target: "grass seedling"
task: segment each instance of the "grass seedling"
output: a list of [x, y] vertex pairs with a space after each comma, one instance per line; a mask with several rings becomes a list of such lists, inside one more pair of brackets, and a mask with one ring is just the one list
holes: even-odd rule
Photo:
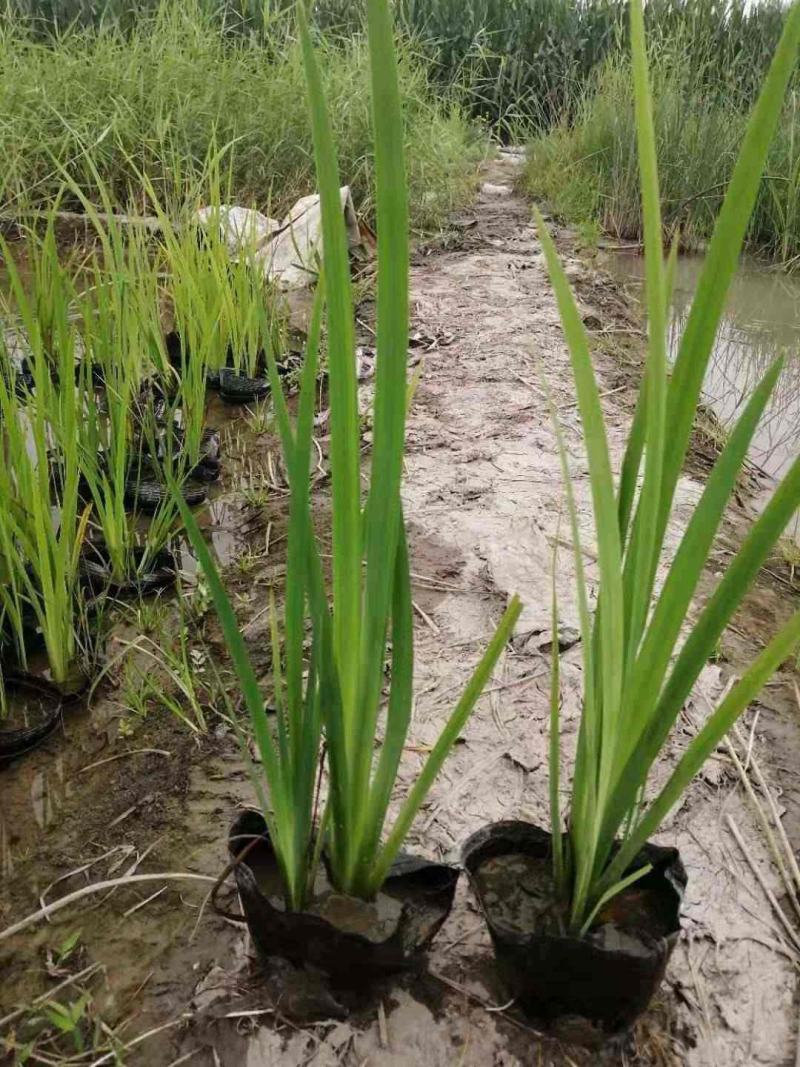
[[[16, 643], [21, 659], [25, 662], [25, 614], [41, 632], [54, 682], [65, 683], [70, 679], [77, 659], [77, 595], [78, 561], [89, 517], [79, 504], [79, 462], [78, 429], [81, 415], [80, 396], [74, 374], [74, 335], [63, 307], [56, 316], [52, 352], [46, 352], [42, 333], [34, 327], [26, 334], [27, 356], [34, 384], [32, 393], [23, 404], [15, 391], [13, 377], [0, 373], [0, 409], [4, 461], [0, 466], [0, 557], [8, 580], [0, 588], [0, 598], [16, 633]], [[12, 280], [18, 305], [33, 324], [36, 316], [12, 267]]]
[[123, 704], [126, 708], [143, 717], [150, 704], [164, 708], [195, 734], [205, 734], [208, 730], [208, 714], [214, 681], [206, 676], [207, 654], [190, 646], [186, 627], [179, 624], [177, 642], [172, 642], [163, 635], [159, 641], [142, 634], [127, 646], [129, 657], [125, 661]]
[[264, 273], [264, 263], [259, 258], [254, 247], [246, 246], [228, 266], [223, 293], [225, 300], [225, 310], [232, 363], [236, 370], [253, 378], [264, 372], [264, 361], [266, 349], [275, 350], [276, 338], [271, 306], [276, 298], [270, 292]]
[[[172, 497], [167, 493], [144, 534], [139, 534], [129, 514], [139, 482], [158, 480], [164, 463], [179, 477], [186, 463], [174, 460], [171, 437], [164, 444], [155, 408], [156, 400], [145, 384], [155, 368], [148, 358], [158, 329], [155, 275], [144, 248], [130, 238], [125, 242], [112, 231], [106, 234], [105, 260], [93, 264], [86, 293], [79, 300], [83, 357], [79, 377], [85, 414], [79, 429], [82, 473], [91, 498], [93, 522], [101, 536], [113, 581], [123, 582], [141, 568], [164, 546], [175, 529], [177, 514]], [[143, 538], [145, 553], [134, 565], [134, 550]]]
[[[133, 278], [112, 270], [110, 277], [99, 264], [95, 263], [89, 299], [81, 304], [83, 355], [81, 381], [87, 409], [81, 432], [84, 477], [90, 492], [95, 523], [101, 533], [113, 579], [122, 582], [129, 574], [134, 543], [134, 533], [127, 514], [128, 479], [133, 457], [133, 411], [143, 376], [140, 326], [132, 294]], [[94, 376], [102, 382], [102, 389], [95, 389]]]
[[[791, 467], [683, 640], [681, 634], [690, 605], [754, 433], [782, 366], [778, 359], [767, 372], [728, 435], [654, 601], [659, 564], [665, 564], [665, 536], [706, 369], [730, 281], [733, 276], [800, 41], [800, 4], [788, 10], [783, 34], [751, 119], [716, 227], [671, 378], [667, 375], [666, 330], [675, 254], [664, 264], [654, 129], [641, 0], [631, 4], [631, 31], [640, 177], [645, 236], [648, 347], [642, 385], [618, 484], [614, 483], [605, 423], [585, 329], [552, 241], [540, 214], [537, 223], [569, 350], [588, 459], [597, 542], [600, 579], [596, 613], [591, 620], [576, 510], [563, 441], [561, 455], [572, 528], [584, 663], [583, 708], [565, 841], [557, 789], [551, 794], [555, 878], [566, 910], [565, 924], [575, 933], [586, 932], [602, 904], [646, 871], [636, 863], [640, 848], [656, 831], [708, 757], [800, 639], [800, 611], [790, 619], [725, 696], [687, 748], [664, 787], [653, 798], [645, 799], [650, 771], [706, 662], [800, 501], [800, 459]], [[551, 777], [557, 782], [559, 756], [558, 674], [554, 668], [551, 734]]]
[[[291, 422], [273, 354], [267, 350], [268, 367], [291, 491], [282, 635], [272, 611], [275, 729], [265, 719], [263, 699], [231, 606], [204, 541], [186, 508], [183, 517], [213, 595], [260, 752], [264, 779], [255, 784], [283, 876], [288, 907], [303, 908], [325, 833], [333, 881], [340, 891], [370, 899], [381, 887], [444, 761], [468, 719], [515, 624], [521, 606], [515, 598], [387, 833], [387, 812], [410, 723], [413, 694], [413, 623], [408, 551], [400, 498], [407, 392], [408, 312], [408, 220], [403, 126], [390, 10], [387, 0], [368, 0], [368, 34], [371, 59], [377, 195], [378, 279], [377, 359], [373, 454], [366, 502], [362, 505], [353, 303], [336, 152], [304, 5], [299, 5], [299, 23], [313, 128], [318, 186], [322, 204], [324, 259], [304, 363], [297, 418]], [[316, 382], [323, 304], [327, 306], [333, 511], [332, 593], [329, 597], [310, 513], [310, 470]], [[316, 821], [316, 785], [323, 730], [328, 753], [329, 797], [325, 813]], [[383, 687], [388, 653], [390, 682], [384, 716]], [[310, 652], [305, 646], [310, 620]]]
[[173, 369], [178, 390], [169, 403], [173, 419], [180, 412], [185, 451], [189, 462], [194, 464], [198, 462], [205, 417], [208, 372], [218, 373], [226, 361], [228, 343], [227, 333], [223, 326], [223, 300], [218, 281], [222, 269], [220, 265], [229, 258], [219, 239], [208, 244], [197, 221], [191, 219], [181, 228], [174, 228], [166, 214], [160, 214], [164, 247], [163, 266], [169, 278], [168, 291], [171, 304], [173, 334], [180, 346], [172, 353]]

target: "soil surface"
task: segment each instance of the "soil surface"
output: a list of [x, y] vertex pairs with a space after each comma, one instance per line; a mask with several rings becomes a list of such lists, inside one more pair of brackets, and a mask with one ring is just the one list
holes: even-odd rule
[[[210, 883], [153, 881], [94, 896], [0, 945], [0, 1050], [33, 1041], [34, 1063], [63, 1062], [76, 1046], [38, 1043], [35, 998], [44, 995], [71, 1005], [86, 991], [93, 1051], [69, 1062], [218, 1067], [364, 1067], [609, 1064], [788, 1065], [795, 1063], [797, 948], [772, 911], [766, 892], [782, 894], [766, 842], [729, 755], [723, 747], [694, 784], [657, 839], [679, 847], [689, 875], [682, 934], [660, 997], [626, 1042], [598, 1053], [550, 1042], [516, 1012], [494, 976], [490, 942], [465, 878], [431, 955], [429, 972], [374, 989], [370, 1002], [343, 1007], [317, 979], [280, 964], [259, 970], [241, 927], [205, 902]], [[445, 240], [416, 254], [413, 272], [413, 344], [423, 369], [409, 421], [404, 500], [410, 528], [416, 619], [416, 708], [396, 801], [406, 792], [480, 656], [509, 597], [518, 591], [526, 606], [516, 634], [412, 831], [409, 848], [436, 859], [452, 857], [469, 834], [496, 818], [547, 822], [547, 739], [551, 569], [558, 550], [565, 760], [571, 759], [578, 724], [581, 668], [572, 562], [555, 438], [541, 377], [545, 373], [566, 435], [589, 577], [596, 574], [587, 472], [563, 335], [527, 203], [513, 191], [519, 159], [512, 152], [487, 165], [472, 213], [455, 221]], [[163, 705], [137, 711], [127, 676], [111, 670], [88, 711], [72, 714], [42, 749], [0, 771], [0, 929], [89, 882], [131, 873], [188, 872], [215, 877], [225, 868], [227, 831], [238, 807], [254, 799], [233, 732], [205, 674], [208, 655], [224, 660], [219, 628], [188, 573], [189, 619], [168, 598], [156, 605], [170, 627], [187, 626], [206, 693], [207, 734], [186, 729]], [[268, 676], [267, 590], [282, 579], [285, 493], [276, 443], [262, 417], [217, 412], [227, 470], [206, 519], [258, 667]], [[558, 238], [592, 336], [615, 461], [619, 463], [639, 368], [640, 322], [608, 277], [577, 259], [569, 233]], [[796, 597], [787, 572], [777, 563], [757, 587], [694, 694], [654, 776], [662, 781], [731, 675], [791, 611]], [[776, 677], [741, 726], [745, 742], [775, 794], [791, 839], [800, 839], [800, 740], [792, 673]], [[748, 488], [744, 486], [709, 568], [708, 587], [725, 567], [749, 520]], [[674, 546], [708, 466], [699, 447], [680, 485], [669, 542]], [[317, 501], [321, 524], [327, 514], [324, 422], [321, 418]], [[117, 626], [110, 651], [122, 652], [150, 617]], [[233, 914], [238, 905], [227, 887], [219, 904]]]

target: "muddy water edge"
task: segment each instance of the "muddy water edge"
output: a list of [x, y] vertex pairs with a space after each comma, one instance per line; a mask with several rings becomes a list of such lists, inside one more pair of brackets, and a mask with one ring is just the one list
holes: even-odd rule
[[[787, 1062], [795, 1033], [794, 966], [768, 947], [775, 939], [763, 895], [723, 828], [723, 812], [734, 813], [758, 861], [769, 874], [769, 861], [749, 820], [740, 787], [724, 760], [714, 760], [665, 831], [665, 842], [678, 844], [690, 868], [686, 931], [661, 996], [624, 1045], [586, 1054], [546, 1041], [514, 1010], [496, 979], [488, 937], [468, 890], [461, 885], [453, 914], [436, 941], [429, 976], [380, 988], [369, 1005], [343, 1005], [309, 977], [278, 966], [261, 974], [240, 928], [203, 904], [206, 889], [173, 884], [120, 889], [0, 945], [0, 1019], [94, 963], [102, 969], [57, 997], [70, 1002], [84, 986], [107, 1030], [99, 1029], [93, 1063], [118, 1062], [159, 1067], [185, 1062], [208, 1067], [315, 1067], [424, 1064], [428, 1067], [547, 1065], [777, 1064]], [[415, 720], [400, 786], [407, 789], [510, 592], [519, 587], [529, 608], [507, 656], [413, 831], [410, 847], [442, 859], [486, 821], [513, 816], [541, 822], [546, 803], [545, 739], [550, 563], [560, 507], [558, 460], [543, 398], [537, 394], [535, 362], [545, 354], [573, 453], [583, 523], [588, 495], [558, 319], [524, 201], [512, 193], [516, 163], [507, 158], [489, 165], [474, 210], [455, 220], [445, 242], [417, 252], [413, 275], [415, 349], [425, 364], [409, 426], [405, 503], [410, 520], [418, 653]], [[142, 718], [124, 710], [126, 694], [118, 676], [100, 688], [90, 710], [65, 718], [64, 729], [28, 758], [0, 771], [1, 927], [66, 892], [125, 871], [192, 871], [214, 877], [224, 869], [226, 832], [237, 806], [253, 797], [232, 731], [222, 716], [209, 713], [209, 734], [196, 736], [156, 705]], [[275, 438], [244, 416], [214, 411], [208, 423], [224, 426], [224, 474], [206, 517], [258, 669], [269, 676], [266, 598], [283, 576], [285, 498]], [[638, 310], [609, 275], [577, 259], [573, 234], [557, 235], [583, 308], [603, 382], [614, 443], [630, 414], [641, 358]], [[747, 723], [795, 844], [800, 844], [800, 743], [791, 671], [786, 670], [768, 687]], [[747, 601], [708, 675], [712, 692], [756, 650], [796, 603], [788, 571], [776, 560]], [[193, 647], [226, 667], [221, 633], [189, 575]], [[707, 572], [709, 588], [751, 521], [753, 492], [744, 485]], [[563, 654], [565, 745], [568, 750], [579, 710], [580, 648]], [[327, 526], [324, 425], [315, 506], [322, 530]], [[688, 468], [698, 476], [708, 469], [707, 444], [698, 438]], [[704, 715], [700, 696], [687, 708], [686, 732]], [[58, 949], [79, 930], [77, 954], [62, 962]], [[562, 604], [569, 615], [571, 579], [566, 551]], [[180, 624], [174, 601], [165, 599], [168, 626]], [[115, 641], [131, 640], [134, 623], [119, 626]], [[230, 894], [222, 893], [222, 906], [237, 910]], [[368, 304], [358, 318], [371, 322]]]
[[[773, 361], [781, 355], [785, 358], [785, 366], [753, 442], [750, 459], [774, 479], [783, 475], [800, 450], [798, 431], [800, 424], [800, 281], [775, 268], [745, 257], [732, 285], [704, 383], [704, 398], [724, 428], [731, 424]], [[669, 322], [669, 356], [674, 362], [704, 260], [701, 255], [681, 255], [678, 260]], [[642, 296], [644, 269], [642, 256], [632, 251], [606, 252], [603, 261], [614, 278], [638, 299]]]

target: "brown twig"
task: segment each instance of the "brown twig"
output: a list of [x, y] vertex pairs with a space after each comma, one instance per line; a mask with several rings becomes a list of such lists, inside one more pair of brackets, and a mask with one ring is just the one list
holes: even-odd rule
[[84, 887], [59, 899], [6, 928], [0, 932], [0, 943], [36, 924], [45, 918], [49, 919], [51, 915], [89, 896], [125, 885], [157, 881], [179, 881], [183, 880], [209, 882], [216, 881], [209, 876], [187, 872], [165, 872], [161, 873], [128, 876], [107, 880]]
[[92, 763], [78, 770], [75, 774], [80, 775], [97, 768], [118, 760], [132, 756], [144, 754], [151, 754], [163, 756], [168, 758], [172, 758], [172, 753], [166, 750], [150, 748], [144, 748], [120, 753]]

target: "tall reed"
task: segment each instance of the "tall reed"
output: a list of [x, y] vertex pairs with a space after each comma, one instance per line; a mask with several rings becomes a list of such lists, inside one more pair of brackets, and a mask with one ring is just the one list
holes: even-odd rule
[[[722, 82], [709, 86], [720, 69], [718, 56], [709, 56], [701, 62], [685, 44], [685, 37], [680, 34], [666, 46], [651, 48], [655, 132], [663, 224], [668, 237], [679, 231], [685, 247], [701, 247], [708, 241], [728, 187], [747, 124], [748, 93]], [[529, 191], [571, 222], [597, 220], [606, 231], [625, 240], [641, 240], [645, 228], [638, 184], [635, 110], [629, 58], [617, 54], [605, 64], [569, 122], [563, 122], [530, 143], [526, 179]], [[800, 254], [798, 113], [794, 90], [784, 107], [768, 158], [745, 243], [755, 251], [792, 265]]]
[[[347, 244], [339, 197], [339, 164], [317, 56], [312, 45], [303, 4], [298, 10], [322, 206], [324, 260], [306, 354], [296, 421], [290, 419], [273, 353], [267, 353], [274, 402], [291, 489], [287, 569], [282, 634], [273, 609], [273, 681], [277, 720], [274, 732], [264, 718], [262, 695], [229, 601], [199, 530], [184, 507], [184, 520], [211, 589], [260, 750], [263, 775], [255, 784], [284, 878], [288, 906], [303, 908], [323, 839], [327, 840], [332, 878], [338, 890], [370, 899], [381, 887], [440, 768], [466, 722], [512, 630], [520, 609], [515, 598], [387, 833], [387, 815], [411, 718], [413, 694], [413, 625], [408, 550], [400, 496], [407, 392], [408, 312], [408, 218], [402, 109], [388, 0], [368, 0], [376, 172], [378, 248], [377, 360], [371, 469], [366, 500], [362, 502], [353, 305]], [[323, 303], [326, 313], [330, 398], [333, 560], [330, 595], [323, 571], [321, 547], [312, 525], [309, 478]], [[323, 734], [328, 755], [329, 789], [325, 811], [316, 809], [317, 774]], [[384, 715], [382, 694], [387, 666], [389, 695]], [[306, 621], [311, 625], [311, 653], [306, 651]]]
[[[0, 465], [0, 556], [7, 581], [0, 585], [0, 597], [15, 631], [17, 650], [24, 664], [26, 657], [26, 637], [36, 628], [41, 634], [54, 681], [65, 684], [71, 677], [78, 657], [78, 564], [89, 516], [79, 501], [80, 462], [78, 432], [82, 415], [81, 394], [75, 379], [75, 333], [70, 319], [67, 286], [58, 281], [49, 292], [47, 302], [29, 296], [7, 246], [4, 250], [20, 324], [15, 335], [4, 334], [0, 351], [0, 434], [4, 460]], [[14, 366], [23, 352], [32, 376], [31, 389], [19, 390]], [[47, 310], [42, 322], [38, 316], [44, 306]]]
[[[568, 346], [589, 467], [600, 577], [595, 616], [591, 618], [576, 507], [565, 448], [558, 432], [572, 530], [583, 648], [583, 706], [567, 824], [568, 833], [562, 844], [557, 649], [554, 642], [551, 717], [551, 809], [554, 873], [571, 931], [585, 933], [605, 902], [648, 870], [637, 857], [644, 843], [654, 834], [723, 737], [800, 640], [800, 611], [791, 617], [727, 693], [690, 743], [664, 786], [651, 797], [646, 794], [651, 771], [704, 666], [800, 501], [800, 458], [792, 465], [692, 624], [686, 618], [753, 435], [781, 370], [782, 360], [775, 360], [746, 404], [715, 465], [670, 563], [664, 544], [704, 376], [724, 304], [758, 192], [760, 179], [800, 45], [800, 3], [789, 8], [782, 36], [750, 120], [717, 223], [671, 377], [667, 374], [666, 331], [676, 253], [664, 264], [656, 135], [641, 0], [631, 4], [632, 69], [640, 184], [645, 241], [648, 344], [642, 383], [619, 479], [615, 485], [600, 395], [583, 322], [546, 226], [537, 211], [537, 223]], [[659, 566], [667, 575], [657, 588]]]

